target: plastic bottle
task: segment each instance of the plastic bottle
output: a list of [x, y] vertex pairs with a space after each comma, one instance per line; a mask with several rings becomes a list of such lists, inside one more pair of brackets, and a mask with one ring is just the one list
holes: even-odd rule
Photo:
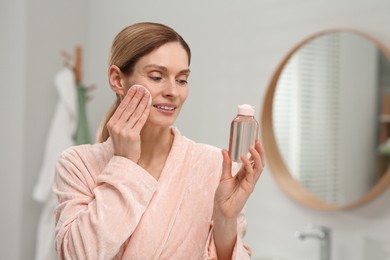
[[249, 147], [254, 147], [255, 141], [258, 137], [259, 125], [254, 116], [254, 108], [250, 105], [244, 104], [238, 106], [237, 116], [233, 120], [231, 123], [229, 145], [229, 153], [232, 161], [237, 162], [241, 162], [241, 155], [249, 156]]

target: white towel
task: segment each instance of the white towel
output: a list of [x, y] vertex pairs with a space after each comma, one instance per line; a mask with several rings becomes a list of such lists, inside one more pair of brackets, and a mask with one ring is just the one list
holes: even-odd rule
[[54, 246], [55, 230], [54, 210], [57, 203], [57, 199], [52, 191], [52, 187], [55, 171], [55, 165], [61, 152], [74, 144], [73, 136], [76, 129], [77, 121], [77, 96], [74, 72], [68, 68], [64, 68], [55, 75], [54, 83], [59, 95], [59, 99], [49, 131], [44, 153], [44, 157], [37, 183], [33, 192], [33, 198], [37, 201], [45, 204], [40, 217], [37, 234], [36, 254], [35, 257], [36, 260], [50, 260], [57, 259]]

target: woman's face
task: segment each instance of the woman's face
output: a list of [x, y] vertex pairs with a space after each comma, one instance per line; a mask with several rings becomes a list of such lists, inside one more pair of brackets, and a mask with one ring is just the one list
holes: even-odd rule
[[182, 106], [187, 98], [188, 92], [188, 79], [190, 72], [188, 64], [188, 57], [187, 53], [180, 43], [176, 42], [171, 42], [161, 46], [152, 52], [142, 57], [135, 65], [133, 73], [125, 81], [127, 86], [130, 87], [135, 84], [139, 84], [145, 86], [151, 94], [152, 98], [152, 105], [148, 119], [147, 124], [151, 124], [165, 127], [173, 125], [180, 112]]

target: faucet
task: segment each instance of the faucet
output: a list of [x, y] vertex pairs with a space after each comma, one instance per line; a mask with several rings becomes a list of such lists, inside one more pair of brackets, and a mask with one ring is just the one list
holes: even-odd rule
[[318, 239], [320, 243], [320, 260], [330, 260], [331, 248], [331, 237], [330, 239], [331, 232], [330, 228], [327, 227], [310, 224], [309, 224], [306, 229], [305, 231], [296, 232], [295, 234], [298, 239], [304, 240], [307, 238], [311, 238]]

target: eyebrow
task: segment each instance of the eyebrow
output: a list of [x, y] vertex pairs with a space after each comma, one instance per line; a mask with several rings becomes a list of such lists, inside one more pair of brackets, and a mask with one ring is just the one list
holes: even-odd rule
[[[154, 64], [149, 64], [151, 65], [147, 65], [143, 68], [145, 69], [154, 68], [162, 71], [166, 73], [168, 72], [168, 69], [166, 67]], [[181, 70], [178, 74], [185, 74], [189, 75], [190, 73], [190, 69], [183, 69], [185, 70]]]

